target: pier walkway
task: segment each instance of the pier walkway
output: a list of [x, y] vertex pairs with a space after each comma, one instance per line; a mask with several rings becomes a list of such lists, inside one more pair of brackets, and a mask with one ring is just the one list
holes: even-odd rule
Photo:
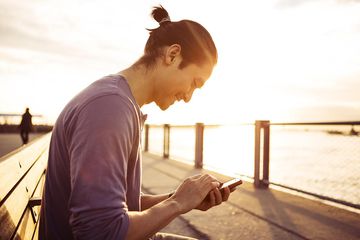
[[[360, 239], [360, 211], [354, 212], [325, 204], [317, 200], [310, 199], [270, 188], [266, 189], [255, 189], [252, 183], [244, 181], [225, 203], [206, 212], [194, 210], [179, 217], [161, 231], [191, 236], [200, 239], [228, 240], [249, 239], [325, 239], [342, 240]], [[148, 153], [143, 153], [143, 192], [150, 193], [164, 193], [174, 190], [182, 180], [189, 176], [200, 173], [209, 173], [224, 181], [231, 178], [203, 169], [196, 169], [192, 166], [176, 161], [167, 159]]]
[[[360, 239], [360, 211], [349, 211], [345, 209], [325, 204], [321, 201], [307, 198], [270, 188], [266, 189], [254, 188], [253, 183], [245, 181], [236, 191], [232, 193], [228, 201], [206, 212], [195, 210], [180, 216], [161, 231], [191, 236], [200, 239], [228, 240], [249, 239], [310, 239], [345, 240]], [[159, 156], [144, 152], [143, 157], [143, 179], [142, 184], [143, 192], [156, 194], [169, 192], [175, 189], [184, 178], [200, 173], [210, 173], [223, 182], [231, 178], [229, 177], [203, 169], [195, 169], [193, 166], [176, 161], [163, 158]]]

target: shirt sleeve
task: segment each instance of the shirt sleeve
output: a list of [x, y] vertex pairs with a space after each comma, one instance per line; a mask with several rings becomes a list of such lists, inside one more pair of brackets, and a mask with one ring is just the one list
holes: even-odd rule
[[135, 133], [134, 118], [135, 114], [132, 105], [120, 96], [116, 95], [110, 95], [97, 98], [86, 105], [81, 111], [77, 120], [76, 126], [69, 142], [71, 186], [71, 193], [69, 202], [70, 216], [70, 223], [74, 237], [77, 239], [125, 239], [128, 230], [129, 220], [127, 212], [126, 195], [127, 186], [126, 182], [127, 176], [127, 167], [130, 154]]

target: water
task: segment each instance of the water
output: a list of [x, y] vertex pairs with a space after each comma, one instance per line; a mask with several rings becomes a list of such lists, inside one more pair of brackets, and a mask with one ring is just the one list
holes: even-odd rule
[[[360, 205], [360, 136], [335, 135], [327, 133], [323, 127], [292, 127], [271, 126], [270, 141], [270, 181], [306, 191]], [[204, 165], [232, 175], [240, 175], [253, 176], [254, 168], [254, 126], [223, 126], [221, 127], [206, 127], [204, 133]], [[195, 132], [194, 128], [171, 128], [170, 147], [170, 157], [191, 163], [194, 161]], [[162, 155], [163, 128], [150, 128], [149, 141], [149, 151]], [[328, 126], [325, 129], [335, 129]]]
[[[1, 157], [13, 151], [22, 146], [22, 141], [19, 133], [1, 133], [0, 136], [0, 157]], [[29, 142], [44, 134], [42, 133], [30, 133], [29, 136]]]

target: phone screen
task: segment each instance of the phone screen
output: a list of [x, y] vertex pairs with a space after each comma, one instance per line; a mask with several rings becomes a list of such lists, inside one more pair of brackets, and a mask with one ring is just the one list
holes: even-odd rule
[[242, 180], [238, 178], [234, 178], [236, 179], [233, 179], [223, 183], [220, 187], [220, 189], [222, 189], [226, 187], [229, 187], [231, 189], [241, 184], [242, 184]]

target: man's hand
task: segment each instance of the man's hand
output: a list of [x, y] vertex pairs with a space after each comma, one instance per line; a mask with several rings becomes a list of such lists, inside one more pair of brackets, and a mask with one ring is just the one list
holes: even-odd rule
[[212, 207], [220, 204], [228, 199], [230, 192], [229, 188], [225, 188], [222, 194], [219, 189], [220, 184], [218, 180], [212, 176], [208, 174], [204, 174], [202, 175], [197, 175], [187, 178], [176, 190], [174, 194], [171, 198], [177, 202], [181, 213], [185, 213], [195, 208], [201, 210], [206, 211]]
[[221, 192], [219, 188], [216, 188], [208, 193], [208, 194], [205, 198], [196, 208], [196, 209], [200, 210], [205, 211], [217, 205], [219, 205], [223, 202], [228, 200], [229, 196], [232, 191], [227, 187], [225, 187]]

